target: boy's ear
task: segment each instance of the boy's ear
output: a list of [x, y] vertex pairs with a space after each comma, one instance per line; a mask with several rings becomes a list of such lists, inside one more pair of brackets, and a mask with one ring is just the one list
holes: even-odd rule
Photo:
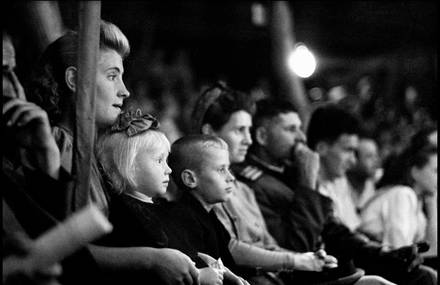
[[76, 81], [77, 71], [76, 67], [70, 66], [65, 70], [65, 78], [66, 84], [71, 91], [74, 92], [76, 91]]
[[265, 146], [267, 145], [267, 137], [268, 137], [266, 128], [263, 126], [259, 126], [255, 131], [255, 138], [258, 145]]
[[209, 135], [215, 135], [215, 132], [210, 124], [207, 123], [203, 125], [201, 129], [202, 134]]
[[198, 184], [197, 177], [194, 171], [187, 169], [186, 169], [182, 171], [181, 176], [182, 181], [184, 185], [190, 188], [194, 188], [197, 187]]
[[327, 154], [328, 148], [329, 146], [327, 142], [321, 141], [317, 143], [315, 149], [316, 147], [316, 152], [321, 156], [325, 156]]

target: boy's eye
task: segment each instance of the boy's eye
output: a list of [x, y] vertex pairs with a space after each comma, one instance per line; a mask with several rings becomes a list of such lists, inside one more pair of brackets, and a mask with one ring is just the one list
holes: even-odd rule
[[117, 75], [109, 75], [108, 79], [109, 78], [112, 82], [113, 81], [116, 79]]

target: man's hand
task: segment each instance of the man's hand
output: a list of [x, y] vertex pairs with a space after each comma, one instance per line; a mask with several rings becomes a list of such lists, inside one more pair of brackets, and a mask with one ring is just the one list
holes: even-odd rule
[[292, 150], [292, 155], [291, 162], [293, 163], [293, 167], [296, 171], [297, 180], [300, 185], [303, 185], [313, 189], [315, 189], [317, 184], [318, 174], [320, 163], [319, 155], [315, 152], [311, 150], [302, 142], [298, 142]]
[[4, 122], [6, 123], [6, 127], [10, 130], [16, 144], [25, 150], [25, 156], [22, 158], [24, 163], [45, 172], [54, 178], [58, 178], [60, 163], [60, 154], [54, 138], [52, 135], [49, 120], [46, 112], [34, 103], [19, 99], [11, 99], [3, 105], [2, 113]]
[[172, 285], [176, 284], [189, 285], [194, 284], [200, 285], [199, 276], [199, 270], [195, 266], [195, 264], [188, 256], [177, 250], [168, 248], [162, 248], [157, 250], [157, 256], [154, 257], [156, 261], [152, 268], [160, 277], [166, 284]]
[[294, 253], [294, 269], [304, 271], [317, 271], [317, 272], [321, 271], [325, 268], [332, 268], [337, 267], [337, 259], [334, 257], [321, 252], [307, 252], [305, 253]]

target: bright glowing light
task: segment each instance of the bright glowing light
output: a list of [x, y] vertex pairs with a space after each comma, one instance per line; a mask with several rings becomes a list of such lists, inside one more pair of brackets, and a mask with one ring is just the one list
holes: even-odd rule
[[302, 44], [298, 44], [294, 50], [290, 54], [288, 58], [288, 66], [294, 73], [303, 78], [306, 78], [312, 75], [316, 68], [316, 60], [314, 56], [311, 52], [306, 46]]

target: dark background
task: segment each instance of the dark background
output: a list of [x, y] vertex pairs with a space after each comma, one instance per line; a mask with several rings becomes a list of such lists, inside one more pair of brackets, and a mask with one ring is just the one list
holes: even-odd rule
[[[377, 78], [379, 88], [386, 86], [392, 79], [391, 90], [378, 90], [379, 96], [386, 96], [392, 100], [401, 100], [403, 86], [412, 85], [418, 89], [423, 103], [435, 117], [437, 100], [438, 4], [433, 1], [356, 1], [348, 2], [310, 1], [289, 2], [294, 20], [294, 30], [297, 41], [303, 42], [314, 52], [318, 62], [317, 70], [313, 76], [303, 81], [307, 89], [318, 86], [326, 90], [340, 84], [350, 84], [366, 73]], [[271, 75], [268, 26], [257, 26], [252, 23], [251, 1], [180, 1], [155, 1], [151, 2], [119, 1], [102, 1], [101, 18], [116, 23], [127, 36], [132, 46], [132, 53], [126, 64], [128, 86], [142, 76], [142, 68], [146, 68], [159, 57], [165, 64], [183, 60], [190, 66], [194, 84], [198, 86], [221, 77], [239, 89], [248, 90]], [[28, 71], [39, 54], [32, 42], [33, 38], [23, 10], [23, 2], [9, 1], [2, 5], [4, 26], [16, 38], [19, 76], [26, 81]], [[60, 1], [59, 5], [64, 24], [71, 29], [77, 25], [77, 1]]]

